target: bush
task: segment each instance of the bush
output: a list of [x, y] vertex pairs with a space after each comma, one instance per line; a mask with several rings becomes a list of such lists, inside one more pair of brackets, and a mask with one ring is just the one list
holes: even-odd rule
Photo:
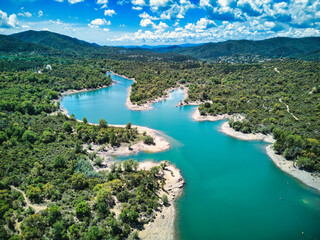
[[163, 205], [167, 205], [168, 203], [168, 198], [166, 194], [164, 194], [163, 193], [162, 198]]
[[147, 136], [143, 137], [143, 142], [148, 145], [154, 145], [155, 143], [153, 137], [149, 135], [145, 135]]
[[86, 177], [83, 173], [79, 174], [81, 173], [77, 173], [73, 174], [70, 180], [71, 184], [71, 187], [77, 190], [81, 190], [85, 189], [88, 185], [88, 182]]
[[300, 157], [297, 162], [297, 167], [298, 165], [299, 169], [304, 169], [304, 170], [312, 172], [314, 169], [315, 162], [313, 160], [306, 157]]
[[69, 132], [69, 133], [72, 132], [72, 128], [70, 122], [65, 122], [64, 121], [63, 126], [64, 131]]
[[128, 201], [130, 197], [130, 193], [126, 190], [123, 191], [117, 194], [117, 199], [121, 202], [126, 202]]
[[78, 203], [75, 208], [75, 210], [77, 217], [81, 220], [86, 217], [89, 217], [91, 214], [90, 208], [88, 204], [84, 201], [83, 201], [79, 203]]
[[75, 172], [81, 173], [85, 174], [86, 177], [100, 177], [99, 173], [95, 172], [89, 161], [83, 158], [81, 158], [78, 162], [75, 168]]
[[1, 145], [4, 141], [8, 140], [8, 137], [6, 133], [2, 131], [0, 131], [0, 143]]
[[94, 164], [100, 166], [101, 166], [102, 162], [103, 162], [103, 158], [102, 158], [99, 156], [94, 159]]
[[131, 129], [132, 125], [129, 121], [126, 125], [126, 129]]
[[65, 159], [61, 156], [59, 155], [55, 157], [53, 165], [54, 168], [61, 168], [65, 166]]
[[99, 127], [102, 128], [107, 128], [107, 124], [106, 120], [102, 119], [100, 119], [99, 122]]
[[36, 133], [33, 132], [29, 130], [25, 131], [22, 137], [22, 140], [27, 143], [34, 143], [37, 139], [38, 138], [36, 134]]

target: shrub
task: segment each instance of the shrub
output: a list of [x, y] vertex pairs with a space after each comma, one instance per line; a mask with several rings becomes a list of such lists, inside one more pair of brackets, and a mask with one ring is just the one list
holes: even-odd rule
[[99, 122], [99, 127], [102, 128], [107, 128], [107, 124], [106, 120], [102, 119], [100, 119]]
[[69, 133], [72, 132], [72, 128], [70, 122], [65, 122], [64, 121], [63, 126], [64, 131], [69, 132]]
[[168, 203], [168, 198], [166, 194], [164, 194], [163, 193], [162, 198], [163, 205], [167, 205]]
[[1, 145], [4, 141], [8, 140], [8, 137], [6, 133], [2, 131], [0, 131], [0, 143]]
[[102, 162], [103, 162], [103, 158], [102, 158], [99, 156], [94, 159], [94, 164], [100, 166], [101, 166]]
[[299, 169], [303, 169], [307, 171], [313, 171], [314, 169], [315, 162], [313, 160], [306, 157], [300, 157], [297, 162], [297, 166], [298, 164]]
[[34, 143], [37, 139], [38, 138], [36, 133], [33, 132], [29, 130], [28, 130], [26, 131], [25, 131], [22, 137], [22, 140], [27, 143]]
[[89, 205], [84, 201], [82, 201], [76, 205], [75, 210], [77, 217], [82, 220], [83, 218], [88, 217], [91, 215], [91, 211]]
[[75, 168], [75, 172], [81, 173], [85, 174], [86, 177], [100, 177], [100, 175], [96, 172], [94, 170], [89, 161], [83, 158], [81, 158], [78, 162]]
[[54, 168], [61, 168], [65, 166], [65, 159], [61, 156], [59, 155], [55, 157], [53, 165]]
[[143, 142], [148, 145], [154, 145], [155, 143], [153, 137], [149, 135], [145, 135], [147, 136], [143, 137]]

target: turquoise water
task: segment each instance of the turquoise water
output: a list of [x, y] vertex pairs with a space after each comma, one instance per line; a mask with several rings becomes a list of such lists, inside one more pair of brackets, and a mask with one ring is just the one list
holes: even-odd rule
[[278, 169], [265, 153], [265, 144], [261, 142], [250, 142], [238, 140], [225, 135], [218, 131], [223, 121], [213, 122], [194, 122], [191, 117], [195, 106], [174, 107], [184, 97], [181, 90], [174, 91], [168, 100], [154, 104], [154, 109], [142, 112], [128, 110], [125, 104], [128, 88], [133, 82], [112, 74], [113, 79], [120, 82], [109, 88], [67, 96], [61, 102], [62, 106], [79, 119], [86, 117], [89, 122], [98, 123], [100, 118], [104, 118], [111, 124], [125, 124], [129, 121], [134, 124], [146, 126], [163, 131], [167, 135], [172, 147], [169, 151], [155, 154], [141, 153], [132, 157], [140, 161], [150, 159], [155, 161], [168, 160], [177, 166], [181, 170], [186, 182], [183, 195], [177, 202], [177, 219], [176, 230], [177, 238], [194, 240], [199, 239], [231, 239], [259, 240], [266, 239], [320, 239], [320, 196], [318, 192], [307, 187]]

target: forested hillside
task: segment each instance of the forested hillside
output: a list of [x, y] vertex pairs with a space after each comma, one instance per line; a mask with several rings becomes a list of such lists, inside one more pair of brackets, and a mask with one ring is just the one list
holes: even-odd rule
[[291, 58], [307, 60], [320, 60], [320, 37], [296, 38], [283, 38], [278, 37], [259, 41], [247, 40], [233, 40], [216, 43], [210, 43], [188, 48], [177, 48], [171, 51], [172, 52], [187, 55], [199, 59], [208, 60], [238, 62], [252, 62], [263, 61], [269, 58]]

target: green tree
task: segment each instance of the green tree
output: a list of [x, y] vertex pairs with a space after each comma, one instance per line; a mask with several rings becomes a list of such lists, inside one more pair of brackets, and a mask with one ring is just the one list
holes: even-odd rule
[[81, 153], [83, 151], [83, 147], [81, 141], [76, 141], [75, 146], [74, 144], [74, 149], [75, 153]]
[[47, 220], [50, 225], [54, 224], [56, 222], [61, 219], [62, 214], [61, 213], [61, 209], [56, 205], [52, 204], [52, 206], [51, 204], [47, 210], [48, 211]]
[[8, 140], [8, 137], [6, 133], [2, 131], [0, 131], [0, 143], [1, 145], [4, 141]]
[[126, 125], [126, 129], [131, 129], [132, 125], [131, 122], [128, 122]]
[[63, 168], [65, 165], [65, 159], [61, 156], [59, 155], [55, 157], [53, 165], [54, 168]]
[[100, 119], [99, 122], [99, 127], [102, 128], [107, 128], [107, 124], [106, 120], [102, 119]]
[[44, 219], [41, 214], [37, 213], [34, 214], [29, 216], [23, 221], [21, 225], [22, 235], [22, 239], [41, 239], [43, 236], [45, 228], [46, 223], [45, 223]]
[[164, 205], [167, 205], [168, 203], [168, 196], [165, 194], [163, 194], [162, 197], [162, 201]]
[[147, 136], [143, 137], [143, 142], [148, 145], [154, 145], [155, 143], [153, 137], [149, 135], [145, 135]]
[[103, 238], [103, 232], [98, 228], [100, 227], [95, 226], [91, 226], [89, 230], [86, 235], [86, 240], [99, 240]]
[[64, 131], [71, 133], [72, 132], [72, 128], [70, 122], [67, 122], [67, 121], [63, 123], [63, 127]]
[[25, 131], [22, 137], [22, 140], [27, 143], [33, 143], [38, 139], [37, 134], [31, 131], [32, 130], [29, 130]]
[[34, 202], [38, 203], [42, 201], [42, 192], [41, 188], [36, 186], [37, 187], [35, 187], [31, 185], [29, 186], [28, 187], [28, 188], [26, 192], [27, 197], [33, 202]]
[[76, 189], [77, 190], [81, 190], [85, 189], [88, 185], [88, 182], [86, 176], [82, 173], [76, 173], [72, 175], [71, 180], [70, 178], [72, 188]]
[[82, 220], [86, 217], [90, 217], [91, 213], [91, 211], [89, 206], [86, 201], [82, 201], [75, 206], [75, 210], [77, 217], [81, 220]]
[[65, 227], [66, 227], [65, 223], [63, 221], [59, 221], [55, 223], [54, 223], [52, 227], [52, 238], [55, 240], [64, 240], [68, 239], [67, 231]]

